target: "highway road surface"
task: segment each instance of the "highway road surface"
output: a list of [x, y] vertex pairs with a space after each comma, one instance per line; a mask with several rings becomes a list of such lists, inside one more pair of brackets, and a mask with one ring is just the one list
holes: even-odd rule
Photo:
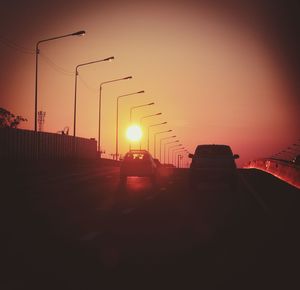
[[0, 289], [280, 289], [300, 289], [300, 241], [299, 236], [300, 206], [300, 191], [266, 173], [253, 169], [239, 169], [239, 183], [236, 191], [232, 191], [224, 184], [201, 184], [197, 190], [191, 190], [188, 181], [188, 169], [177, 169], [164, 172], [157, 185], [153, 186], [146, 178], [129, 178], [125, 188], [119, 185], [119, 167], [104, 165], [99, 162], [83, 162], [70, 164], [46, 164], [37, 166], [21, 165], [11, 165], [1, 169], [1, 217], [2, 241]]

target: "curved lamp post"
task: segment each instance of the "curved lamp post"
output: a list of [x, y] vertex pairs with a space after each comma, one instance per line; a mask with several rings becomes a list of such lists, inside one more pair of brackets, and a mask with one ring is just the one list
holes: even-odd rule
[[168, 123], [166, 122], [161, 122], [163, 123], [159, 123], [151, 125], [148, 126], [147, 139], [147, 149], [149, 152], [149, 142], [150, 128], [153, 127], [163, 125]]
[[174, 136], [165, 137], [160, 139], [160, 160], [159, 158], [160, 162], [162, 162], [161, 149], [162, 145], [162, 141], [165, 140], [173, 138], [176, 138], [176, 135], [172, 135]]
[[132, 93], [121, 95], [117, 97], [116, 115], [116, 146], [115, 157], [117, 161], [118, 159], [118, 154], [119, 156], [118, 149], [118, 144], [119, 134], [118, 129], [119, 123], [118, 118], [119, 112], [118, 114], [119, 108], [119, 99], [124, 97], [133, 95], [142, 93], [146, 92], [143, 90], [141, 91], [140, 91]]
[[154, 133], [154, 158], [156, 158], [156, 137], [157, 135], [169, 132], [170, 132], [174, 131], [170, 129], [171, 130], [167, 130], [159, 132]]
[[184, 152], [182, 151], [186, 148], [183, 147], [181, 148], [180, 148], [173, 150], [172, 155], [172, 161], [175, 166], [176, 166], [176, 155], [182, 152]]
[[[150, 103], [144, 104], [142, 105], [134, 106], [130, 108], [130, 124], [132, 124], [132, 116], [133, 110], [137, 109], [138, 108], [149, 106], [156, 104], [153, 102]], [[131, 150], [131, 143], [129, 143], [129, 150]]]
[[83, 63], [76, 66], [75, 71], [75, 85], [74, 102], [74, 116], [73, 133], [74, 138], [76, 135], [76, 112], [77, 94], [77, 84], [78, 74], [78, 69], [83, 66], [87, 66], [88, 65], [97, 63], [106, 61], [110, 61], [114, 59], [113, 55], [112, 57], [110, 57], [103, 59], [90, 62]]
[[[179, 146], [182, 146], [182, 144], [178, 144], [173, 146], [172, 146], [168, 148], [168, 164], [170, 164], [170, 160], [169, 157], [170, 153], [170, 149], [172, 149]], [[172, 161], [173, 163], [173, 160]]]
[[35, 55], [35, 109], [34, 128], [35, 133], [37, 130], [37, 122], [38, 108], [37, 110], [38, 104], [38, 57], [40, 52], [39, 45], [44, 42], [48, 42], [49, 41], [67, 37], [72, 36], [81, 36], [85, 35], [85, 31], [84, 30], [80, 31], [64, 35], [50, 38], [38, 41], [36, 44]]
[[[147, 115], [140, 118], [140, 125], [142, 128], [142, 122], [144, 119], [160, 115], [162, 115], [162, 114], [160, 111], [159, 113]], [[140, 141], [140, 151], [141, 149], [141, 144], [142, 144]]]
[[155, 116], [162, 115], [162, 114], [160, 111], [159, 113], [147, 115], [140, 118], [140, 125], [141, 125], [143, 120], [147, 118]]
[[178, 143], [180, 141], [178, 140], [174, 140], [176, 141], [169, 142], [164, 144], [164, 165], [166, 162], [166, 146], [170, 144]]
[[132, 122], [132, 115], [134, 109], [135, 111], [135, 109], [148, 106], [156, 104], [153, 102], [150, 103], [144, 104], [142, 105], [134, 106], [130, 108], [130, 125]]
[[99, 88], [99, 116], [98, 133], [98, 150], [100, 158], [101, 158], [101, 147], [100, 143], [101, 139], [101, 111], [102, 87], [105, 84], [116, 82], [118, 81], [132, 79], [132, 76], [128, 76], [128, 77], [121, 78], [107, 81], [101, 82]]

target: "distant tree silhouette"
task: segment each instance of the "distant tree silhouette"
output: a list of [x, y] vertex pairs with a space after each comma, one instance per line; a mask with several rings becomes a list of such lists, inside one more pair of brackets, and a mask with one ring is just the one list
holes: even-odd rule
[[5, 109], [0, 107], [0, 128], [17, 128], [21, 122], [26, 122], [27, 120], [27, 119], [21, 116], [16, 116], [10, 112]]

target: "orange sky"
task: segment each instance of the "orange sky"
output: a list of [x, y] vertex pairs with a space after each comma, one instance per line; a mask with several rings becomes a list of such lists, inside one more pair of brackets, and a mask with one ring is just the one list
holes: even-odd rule
[[[125, 130], [129, 123], [129, 111], [132, 106], [155, 102], [153, 107], [137, 109], [134, 114], [134, 121], [145, 115], [162, 112], [161, 116], [145, 121], [146, 125], [167, 121], [168, 125], [152, 128], [151, 133], [171, 129], [192, 153], [198, 143], [228, 143], [241, 157], [239, 164], [258, 157], [270, 155], [293, 143], [299, 136], [299, 105], [293, 83], [288, 74], [285, 60], [262, 29], [262, 17], [253, 6], [252, 14], [243, 14], [243, 10], [223, 9], [218, 6], [202, 5], [192, 2], [160, 2], [114, 1], [107, 4], [95, 1], [81, 3], [75, 0], [70, 8], [66, 2], [49, 1], [39, 5], [34, 1], [30, 1], [21, 9], [6, 6], [7, 17], [1, 20], [2, 27], [7, 27], [2, 36], [29, 50], [34, 50], [35, 41], [84, 29], [88, 33], [83, 37], [71, 37], [42, 44], [39, 68], [39, 108], [46, 112], [45, 131], [55, 132], [68, 125], [73, 133], [74, 68], [77, 64], [113, 56], [115, 61], [108, 63], [101, 63], [81, 68], [79, 73], [78, 92], [77, 135], [89, 138], [97, 138], [98, 122], [98, 88], [100, 82], [130, 75], [134, 79], [106, 85], [103, 90], [102, 148], [108, 153], [115, 153], [115, 118], [116, 96], [145, 89], [145, 94], [122, 99], [120, 103], [120, 152], [125, 153], [128, 148], [125, 137]], [[34, 54], [27, 54], [11, 48], [0, 42], [1, 58], [0, 106], [29, 119], [22, 128], [33, 129], [34, 105]], [[45, 57], [63, 69], [53, 66]], [[250, 21], [254, 14], [258, 18]]]

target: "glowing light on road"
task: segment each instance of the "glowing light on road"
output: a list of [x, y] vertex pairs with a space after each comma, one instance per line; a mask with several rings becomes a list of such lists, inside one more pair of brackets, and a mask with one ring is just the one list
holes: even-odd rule
[[133, 125], [131, 126], [127, 129], [126, 136], [129, 140], [133, 142], [137, 142], [141, 140], [142, 136], [142, 131], [140, 127], [140, 126], [137, 125]]

